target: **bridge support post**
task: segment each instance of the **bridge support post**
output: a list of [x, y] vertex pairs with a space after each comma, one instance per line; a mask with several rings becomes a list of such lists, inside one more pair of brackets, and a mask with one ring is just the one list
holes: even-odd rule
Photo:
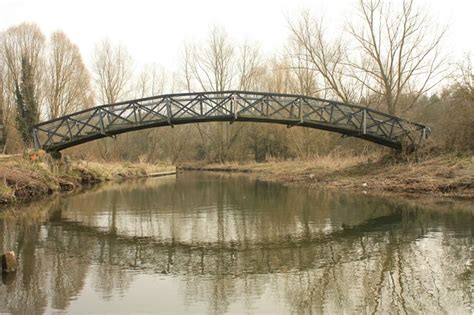
[[301, 124], [305, 121], [303, 121], [304, 119], [302, 104], [301, 98], [300, 97], [298, 101], [299, 107], [299, 119]]
[[362, 131], [364, 135], [367, 133], [367, 110], [365, 109], [363, 110], [362, 125]]
[[171, 111], [171, 102], [169, 98], [167, 98], [166, 101], [167, 117], [168, 124], [173, 128], [174, 128], [174, 126], [171, 121], [172, 114]]
[[100, 108], [98, 111], [99, 116], [100, 130], [101, 134], [105, 135], [105, 130], [103, 118], [103, 112]]
[[233, 114], [233, 120], [231, 120], [230, 119], [229, 124], [233, 124], [237, 119], [237, 104], [235, 100], [235, 96], [233, 93], [230, 98], [230, 110]]
[[40, 149], [40, 143], [38, 134], [38, 130], [35, 128], [33, 128], [33, 138], [35, 149]]
[[237, 109], [238, 104], [237, 103], [235, 100], [235, 95], [232, 95], [231, 99], [231, 103], [234, 115], [234, 120], [236, 120], [238, 118]]

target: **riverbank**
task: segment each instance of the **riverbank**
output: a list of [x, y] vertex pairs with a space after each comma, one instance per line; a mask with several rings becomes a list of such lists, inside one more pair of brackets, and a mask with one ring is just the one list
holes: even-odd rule
[[230, 172], [244, 172], [253, 174], [262, 180], [273, 181], [285, 184], [292, 184], [310, 186], [321, 186], [329, 188], [339, 188], [369, 192], [388, 192], [444, 196], [474, 199], [474, 156], [465, 155], [459, 156], [452, 154], [445, 154], [439, 156], [426, 159], [416, 163], [398, 162], [383, 157], [378, 159], [363, 157], [343, 157], [327, 156], [309, 161], [284, 161], [263, 163], [225, 164], [188, 163], [179, 165], [178, 169], [189, 170], [221, 171]]
[[122, 163], [112, 162], [103, 163], [86, 161], [73, 161], [68, 166], [49, 165], [45, 162], [31, 162], [20, 155], [0, 156], [0, 204], [9, 204], [19, 201], [27, 201], [35, 199], [58, 192], [70, 191], [76, 188], [87, 185], [106, 181], [145, 177], [162, 172], [169, 172], [175, 170], [174, 166], [163, 164], [131, 163], [126, 162]]
[[[415, 163], [403, 163], [384, 158], [324, 156], [310, 161], [284, 161], [263, 163], [225, 164], [187, 163], [177, 167], [183, 170], [191, 170], [233, 172], [243, 172], [252, 174], [261, 180], [272, 181], [287, 185], [299, 185], [330, 188], [338, 188], [369, 192], [386, 192], [431, 195], [474, 199], [474, 156], [465, 155], [461, 156], [445, 154]], [[86, 161], [73, 161], [66, 167], [51, 166], [44, 162], [32, 162], [19, 155], [0, 156], [0, 204], [11, 204], [18, 201], [29, 201], [58, 192], [70, 191], [76, 188], [100, 182], [154, 176], [158, 173], [174, 171], [174, 166], [163, 164], [116, 162], [103, 163]]]

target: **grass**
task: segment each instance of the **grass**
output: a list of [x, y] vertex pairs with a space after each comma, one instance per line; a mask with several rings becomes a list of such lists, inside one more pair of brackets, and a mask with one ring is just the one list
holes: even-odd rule
[[144, 177], [152, 173], [174, 170], [174, 167], [168, 164], [130, 163], [132, 162], [111, 162], [103, 163], [88, 161], [79, 161], [81, 162], [74, 163], [72, 167], [72, 172], [80, 177], [83, 182], [98, 182], [121, 179]]
[[110, 163], [88, 162], [82, 161], [74, 162], [68, 167], [51, 166], [44, 162], [31, 162], [21, 156], [18, 155], [14, 156], [1, 156], [0, 161], [0, 204], [8, 204], [20, 200], [30, 200], [59, 191], [69, 191], [84, 184], [131, 178], [144, 177], [151, 173], [174, 170], [174, 166], [163, 164], [129, 163]]
[[[399, 193], [411, 193], [461, 197], [474, 200], [474, 156], [466, 155], [445, 154], [425, 159], [417, 163], [401, 163], [385, 157], [371, 156], [342, 156], [336, 155], [320, 156], [311, 160], [275, 161], [264, 163], [240, 163], [217, 164], [195, 163], [182, 164], [179, 168], [201, 170], [247, 172], [254, 174], [263, 180], [274, 181], [286, 184], [296, 184], [369, 191], [387, 191]], [[51, 167], [44, 162], [31, 162], [18, 155], [13, 156], [0, 156], [0, 204], [9, 204], [19, 200], [29, 200], [60, 191], [69, 191], [84, 184], [141, 177], [153, 173], [174, 170], [174, 167], [168, 164], [126, 163], [111, 162], [105, 163], [86, 161], [73, 162], [68, 168]]]
[[459, 156], [454, 154], [444, 154], [415, 163], [398, 162], [386, 157], [368, 156], [356, 156], [352, 157], [333, 155], [318, 157], [309, 161], [288, 161], [261, 163], [227, 164], [216, 164], [194, 163], [184, 164], [179, 167], [185, 169], [248, 172], [256, 174], [261, 179], [290, 184], [318, 185], [326, 187], [351, 189], [369, 191], [388, 191], [400, 193], [417, 193], [470, 198], [474, 198], [474, 156], [468, 155]]

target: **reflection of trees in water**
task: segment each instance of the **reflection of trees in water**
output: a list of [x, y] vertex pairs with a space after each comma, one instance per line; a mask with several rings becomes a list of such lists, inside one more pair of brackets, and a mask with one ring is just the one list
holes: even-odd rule
[[[249, 309], [270, 287], [292, 312], [304, 313], [379, 312], [424, 312], [465, 311], [472, 306], [472, 274], [465, 274], [462, 266], [472, 242], [473, 228], [473, 214], [459, 212], [446, 215], [440, 212], [411, 209], [374, 198], [287, 188], [237, 177], [223, 180], [190, 177], [186, 180], [166, 181], [157, 188], [148, 181], [109, 188], [105, 190], [78, 195], [52, 206], [50, 222], [43, 226], [36, 224], [16, 226], [14, 222], [0, 221], [0, 241], [3, 248], [14, 245], [20, 256], [21, 270], [12, 286], [0, 286], [0, 311], [27, 313], [45, 308], [50, 297], [53, 308], [66, 309], [70, 300], [82, 290], [87, 273], [93, 272], [94, 286], [102, 298], [109, 299], [116, 293], [125, 294], [134, 276], [129, 269], [137, 269], [141, 273], [158, 273], [178, 275], [185, 279], [182, 292], [186, 305], [208, 300], [210, 312], [224, 313], [233, 302], [243, 300]], [[159, 203], [159, 213], [152, 208]]]
[[[438, 313], [442, 312], [465, 313], [467, 304], [463, 293], [467, 289], [469, 281], [460, 281], [459, 275], [463, 274], [463, 257], [469, 247], [464, 232], [468, 232], [473, 222], [472, 215], [466, 214], [457, 216], [458, 220], [452, 225], [444, 221], [447, 216], [434, 215], [430, 212], [416, 211], [404, 211], [400, 222], [385, 226], [383, 231], [365, 233], [360, 239], [360, 243], [354, 242], [353, 245], [360, 244], [359, 251], [348, 252], [354, 257], [364, 248], [372, 248], [373, 254], [351, 262], [335, 261], [322, 268], [306, 270], [302, 273], [286, 275], [287, 283], [286, 291], [290, 306], [294, 311], [306, 313], [317, 312], [340, 313], [348, 309], [366, 313], [388, 313], [393, 312], [416, 313], [422, 310], [427, 313]], [[347, 256], [346, 246], [334, 246], [329, 244], [328, 252], [335, 253], [335, 257]], [[444, 237], [436, 237], [438, 233]], [[445, 224], [439, 226], [440, 221]]]
[[[377, 217], [391, 211], [389, 207], [377, 202], [378, 206], [374, 207], [370, 198], [359, 198], [355, 203], [351, 196], [332, 194], [323, 191], [317, 192], [306, 189], [289, 188], [266, 183], [252, 181], [244, 178], [234, 179], [214, 180], [190, 177], [179, 179], [175, 182], [170, 181], [160, 185], [158, 189], [152, 185], [148, 186], [138, 182], [134, 185], [122, 186], [95, 194], [84, 194], [71, 199], [63, 213], [64, 217], [109, 230], [114, 227], [117, 233], [132, 236], [153, 236], [159, 239], [176, 240], [187, 240], [209, 242], [266, 242], [280, 239], [285, 236], [294, 238], [317, 232], [330, 232], [343, 226], [357, 224], [371, 217]], [[112, 215], [114, 225], [110, 225]]]
[[[0, 220], [0, 248], [4, 249], [9, 248], [14, 249], [18, 255], [19, 263], [19, 271], [11, 277], [11, 282], [0, 287], [0, 312], [10, 312], [14, 314], [41, 314], [48, 303], [48, 297], [53, 308], [64, 309], [69, 305], [70, 298], [80, 292], [83, 286], [88, 267], [87, 262], [81, 261], [80, 256], [71, 257], [65, 249], [70, 248], [77, 248], [81, 245], [80, 235], [70, 238], [61, 238], [62, 232], [60, 227], [51, 228], [47, 226], [42, 226], [37, 216], [31, 223], [22, 216], [18, 219], [8, 219]], [[38, 203], [34, 210], [31, 205], [23, 211], [42, 211], [37, 207], [58, 207], [57, 199], [44, 203]]]

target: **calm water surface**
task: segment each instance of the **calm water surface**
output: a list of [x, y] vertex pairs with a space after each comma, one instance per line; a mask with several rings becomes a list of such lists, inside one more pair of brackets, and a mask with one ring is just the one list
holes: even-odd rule
[[107, 313], [139, 314], [143, 313], [184, 314], [193, 313], [277, 314], [282, 313], [377, 313], [474, 314], [474, 271], [464, 264], [473, 255], [474, 207], [460, 207], [455, 203], [422, 206], [420, 202], [379, 198], [362, 195], [295, 188], [257, 181], [245, 176], [222, 174], [185, 173], [178, 176], [104, 185], [85, 192], [59, 197], [21, 210], [15, 216], [6, 214], [0, 221], [0, 250], [14, 249], [19, 257], [19, 270], [16, 276], [3, 276], [0, 286], [0, 312], [22, 314], [57, 313], [80, 314]]

